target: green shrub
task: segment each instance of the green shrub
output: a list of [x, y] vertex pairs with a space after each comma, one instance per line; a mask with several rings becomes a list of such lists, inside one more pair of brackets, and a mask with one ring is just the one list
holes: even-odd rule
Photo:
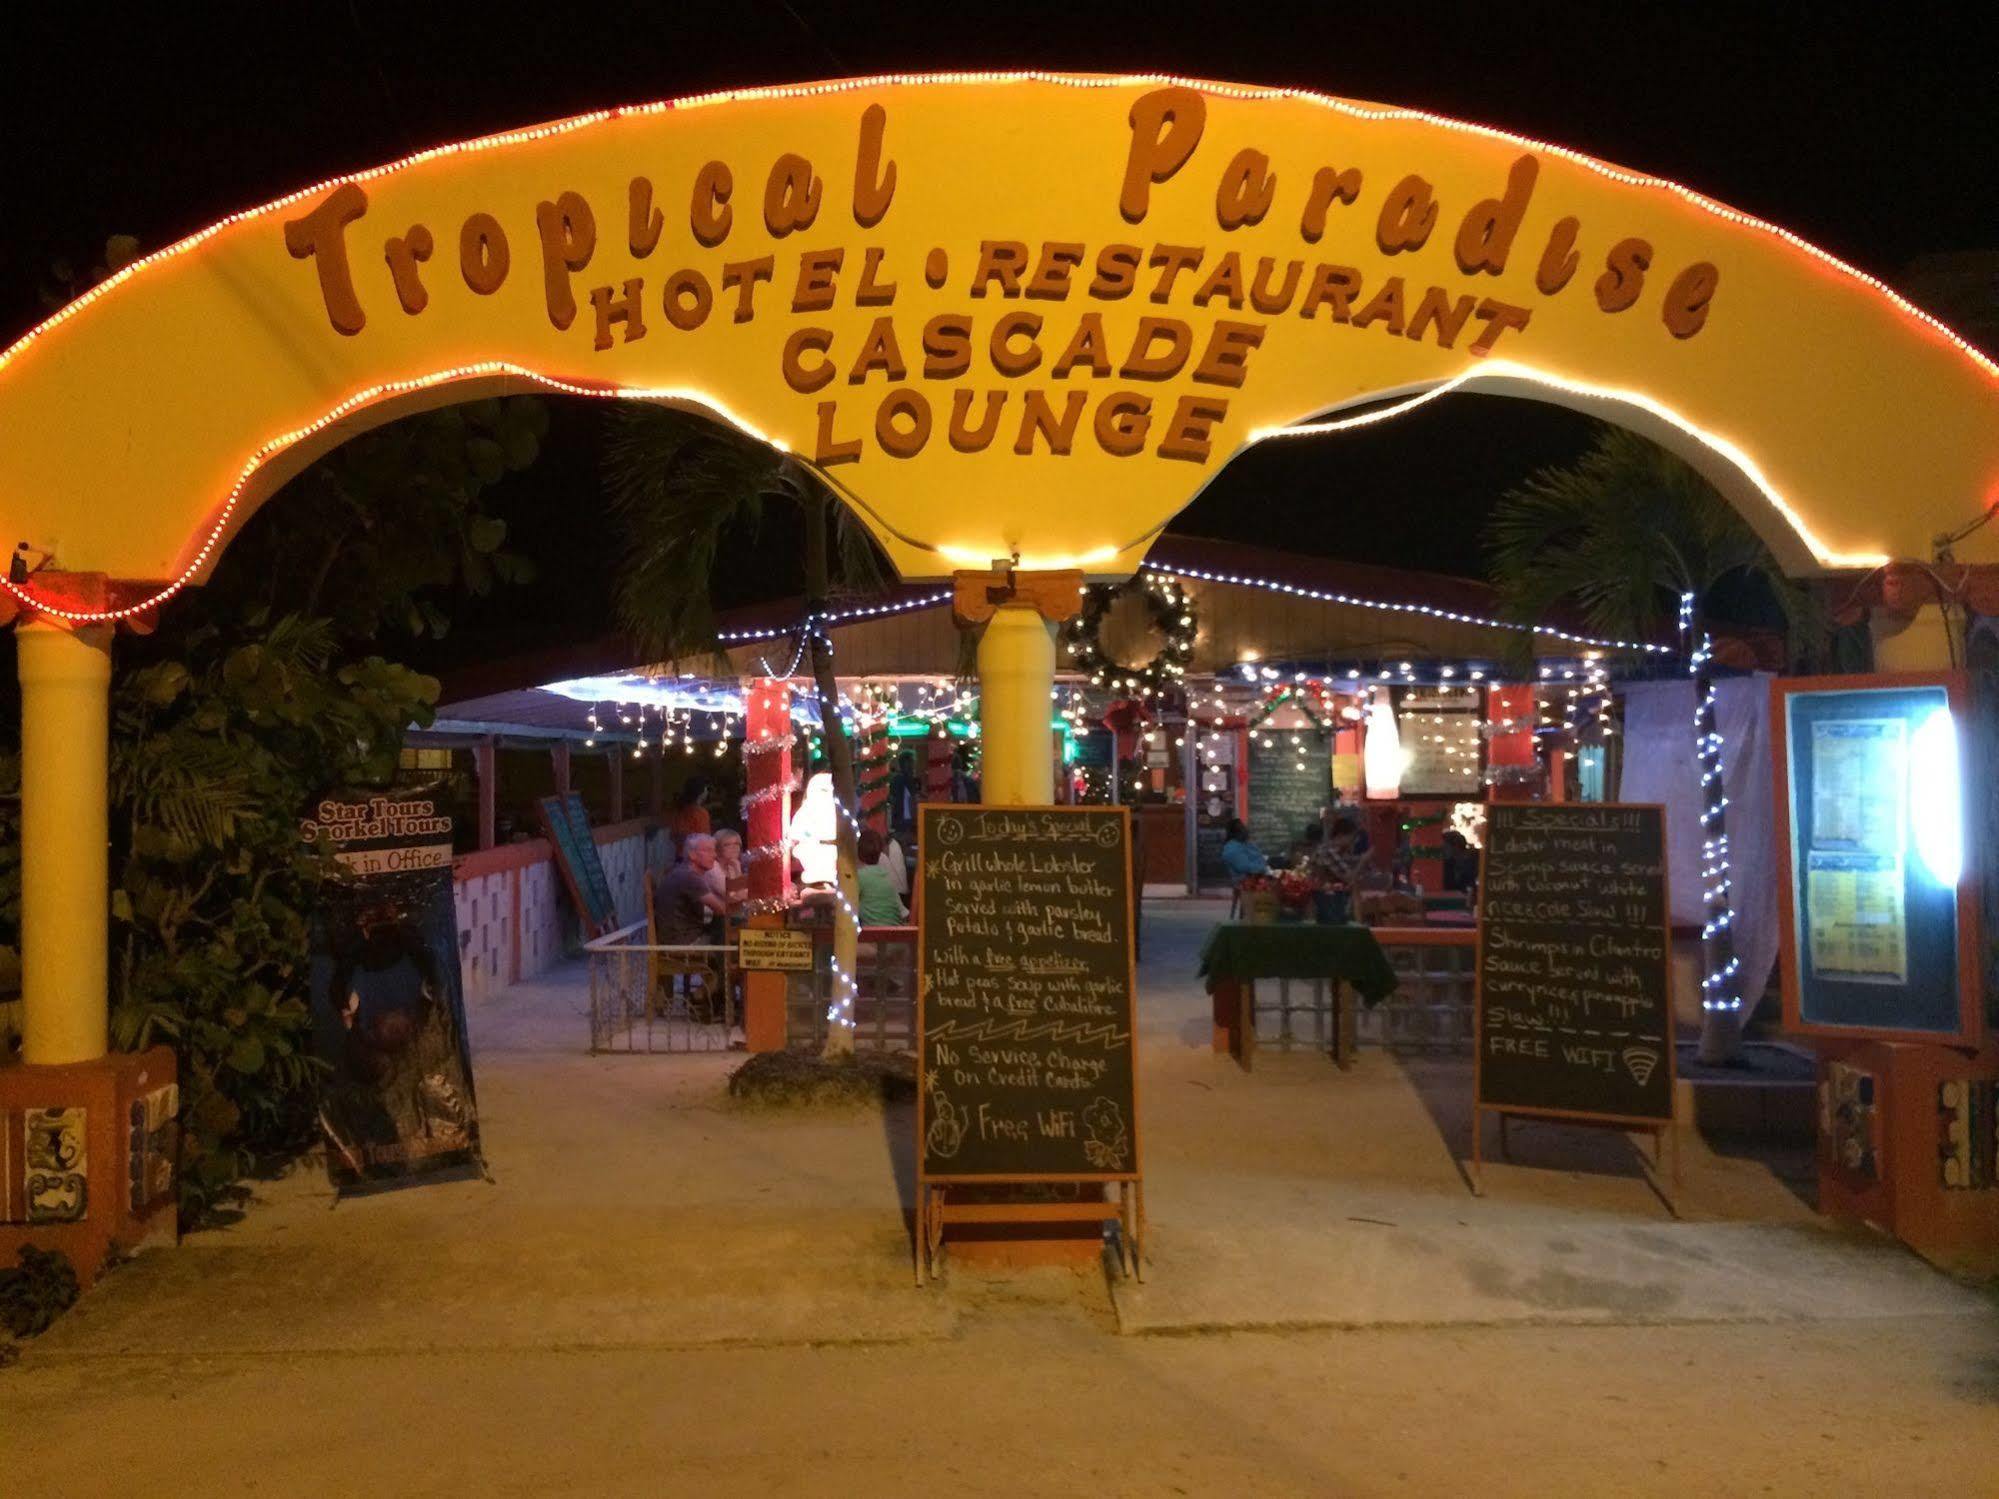
[[45, 1251], [32, 1246], [20, 1247], [18, 1267], [0, 1269], [0, 1327], [16, 1339], [38, 1335], [79, 1298], [79, 1284], [72, 1262], [60, 1251]]

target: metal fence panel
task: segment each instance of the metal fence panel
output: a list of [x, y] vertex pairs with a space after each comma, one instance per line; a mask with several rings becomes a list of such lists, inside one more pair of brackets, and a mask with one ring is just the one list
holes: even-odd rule
[[690, 1053], [738, 1049], [744, 1042], [739, 995], [739, 973], [734, 945], [665, 945], [646, 943], [647, 925], [641, 921], [588, 943], [590, 1052]]

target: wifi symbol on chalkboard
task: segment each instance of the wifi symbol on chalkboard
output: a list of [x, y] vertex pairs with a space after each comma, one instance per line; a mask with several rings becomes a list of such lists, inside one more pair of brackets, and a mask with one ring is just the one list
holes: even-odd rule
[[1624, 1050], [1621, 1055], [1626, 1068], [1640, 1088], [1646, 1086], [1658, 1063], [1659, 1056], [1656, 1051], [1641, 1047], [1632, 1047]]

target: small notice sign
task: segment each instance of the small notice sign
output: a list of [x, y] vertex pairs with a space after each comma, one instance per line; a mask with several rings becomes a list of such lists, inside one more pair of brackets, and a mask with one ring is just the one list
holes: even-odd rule
[[767, 971], [810, 971], [813, 965], [813, 939], [808, 931], [774, 927], [746, 927], [740, 934], [738, 955], [740, 966], [746, 970]]

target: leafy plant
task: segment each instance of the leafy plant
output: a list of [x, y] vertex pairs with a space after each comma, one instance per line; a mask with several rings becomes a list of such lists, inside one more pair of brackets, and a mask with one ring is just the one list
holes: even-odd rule
[[25, 1244], [18, 1250], [18, 1266], [0, 1269], [0, 1327], [16, 1339], [38, 1335], [79, 1298], [79, 1282], [70, 1259], [61, 1251], [47, 1251]]
[[186, 661], [161, 662], [124, 675], [113, 703], [113, 1040], [127, 1050], [167, 1041], [179, 1051], [183, 1108], [182, 1211], [190, 1223], [204, 1221], [235, 1198], [240, 1177], [310, 1141], [320, 1064], [308, 1054], [308, 922], [331, 862], [298, 839], [298, 815], [327, 788], [389, 781], [406, 725], [428, 723], [437, 682], [375, 656], [342, 664], [331, 624], [290, 615], [268, 624], [254, 614], [239, 633], [197, 629], [185, 641]]
[[[549, 425], [542, 402], [521, 396], [428, 411], [362, 433], [303, 470], [245, 524], [207, 583], [169, 604], [154, 635], [121, 635], [114, 651], [111, 752], [111, 1025], [114, 1045], [135, 1049], [165, 1041], [177, 1049], [182, 1099], [180, 1185], [183, 1224], [209, 1222], [241, 1195], [240, 1178], [304, 1147], [313, 1137], [320, 1066], [308, 1052], [309, 917], [336, 864], [298, 839], [298, 817], [325, 791], [390, 782], [406, 728], [429, 723], [439, 684], [369, 651], [383, 634], [441, 637], [451, 598], [527, 579], [532, 565], [506, 549], [507, 523], [495, 510], [495, 486], [536, 461]], [[0, 993], [18, 966], [20, 883], [19, 766], [15, 743], [0, 746]], [[57, 264], [43, 293], [53, 307], [72, 299], [137, 258], [138, 242], [116, 235], [93, 265]]]
[[531, 580], [533, 563], [506, 549], [508, 523], [489, 507], [491, 488], [535, 462], [550, 424], [543, 403], [521, 396], [448, 407], [385, 425], [353, 439], [298, 475], [233, 541], [218, 574], [223, 619], [246, 604], [329, 619], [342, 640], [375, 640], [387, 631], [440, 638], [450, 627], [446, 606], [452, 593], [487, 594], [493, 587]]
[[298, 840], [298, 817], [327, 790], [390, 783], [407, 728], [430, 723], [438, 682], [365, 650], [383, 634], [443, 635], [451, 597], [526, 579], [531, 566], [505, 550], [506, 522], [490, 509], [495, 484], [536, 460], [548, 418], [540, 401], [516, 397], [429, 412], [366, 432], [304, 470], [244, 527], [208, 584], [177, 602], [150, 639], [121, 639], [112, 707], [112, 1039], [122, 1049], [167, 1042], [178, 1051], [181, 1094], [180, 1213], [188, 1227], [218, 1220], [246, 1195], [242, 1183], [313, 1143], [322, 1065], [311, 1054], [308, 1000], [310, 917], [337, 865]]

